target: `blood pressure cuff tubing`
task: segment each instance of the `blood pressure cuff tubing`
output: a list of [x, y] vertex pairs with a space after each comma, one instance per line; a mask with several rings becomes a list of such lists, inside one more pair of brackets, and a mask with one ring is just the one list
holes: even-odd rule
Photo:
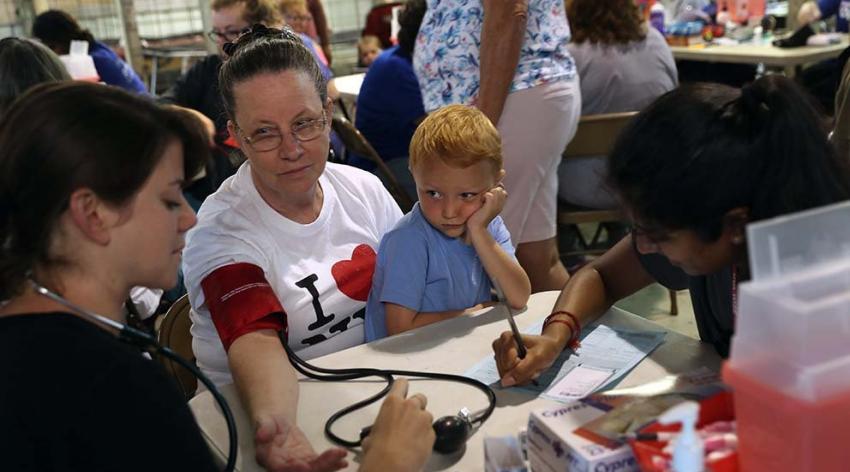
[[263, 270], [254, 264], [244, 263], [235, 263], [217, 268], [200, 283], [214, 324], [226, 351], [236, 339], [242, 335], [261, 330], [270, 329], [288, 334], [288, 330], [285, 313], [276, 295], [265, 277]]

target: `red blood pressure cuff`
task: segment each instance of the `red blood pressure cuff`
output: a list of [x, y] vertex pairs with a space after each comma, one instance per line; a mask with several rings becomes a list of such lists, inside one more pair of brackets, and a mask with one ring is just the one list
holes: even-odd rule
[[218, 268], [202, 280], [201, 285], [211, 317], [225, 349], [229, 350], [230, 345], [239, 337], [245, 334], [265, 329], [271, 329], [288, 334], [285, 313], [278, 299], [265, 277], [262, 268], [248, 263], [237, 263]]

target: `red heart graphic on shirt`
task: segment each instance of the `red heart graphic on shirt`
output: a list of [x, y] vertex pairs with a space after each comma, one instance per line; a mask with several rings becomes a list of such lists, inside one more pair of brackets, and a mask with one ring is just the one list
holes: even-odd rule
[[376, 252], [369, 246], [364, 244], [360, 244], [353, 250], [351, 259], [340, 261], [334, 264], [331, 269], [331, 273], [340, 291], [352, 299], [360, 301], [366, 301], [371, 287], [376, 260]]

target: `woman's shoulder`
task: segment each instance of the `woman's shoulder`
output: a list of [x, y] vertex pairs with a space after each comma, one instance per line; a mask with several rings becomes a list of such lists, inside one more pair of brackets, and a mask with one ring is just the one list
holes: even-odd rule
[[350, 165], [338, 164], [329, 162], [326, 166], [325, 175], [337, 192], [361, 194], [362, 195], [370, 195], [376, 192], [386, 192], [385, 188], [380, 180], [375, 174]]
[[208, 196], [201, 205], [198, 212], [198, 226], [211, 225], [218, 225], [226, 219], [231, 221], [244, 219], [258, 197], [250, 177], [248, 164], [244, 163], [233, 176], [226, 179], [215, 192]]
[[653, 27], [648, 27], [646, 33], [645, 37], [640, 43], [645, 45], [649, 48], [653, 50], [671, 50], [664, 35], [657, 30]]

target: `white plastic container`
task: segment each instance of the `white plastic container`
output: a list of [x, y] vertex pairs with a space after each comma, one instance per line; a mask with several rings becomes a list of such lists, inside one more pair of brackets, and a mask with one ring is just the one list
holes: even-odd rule
[[59, 56], [69, 74], [74, 80], [78, 80], [94, 82], [99, 82], [100, 78], [92, 58], [88, 54], [89, 42], [73, 40], [71, 43], [69, 54]]
[[789, 470], [845, 471], [850, 463], [850, 448], [846, 447], [846, 425], [850, 423], [850, 203], [843, 203], [754, 224], [747, 228], [752, 281], [740, 285], [738, 313], [730, 358], [724, 368], [724, 379], [735, 389], [735, 404], [740, 442], [740, 463], [743, 471], [775, 471]]

